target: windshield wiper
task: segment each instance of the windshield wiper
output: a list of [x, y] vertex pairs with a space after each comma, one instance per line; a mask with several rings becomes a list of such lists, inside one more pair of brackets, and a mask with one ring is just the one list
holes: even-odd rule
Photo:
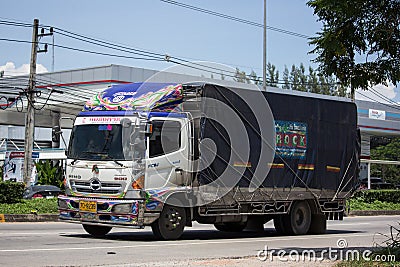
[[115, 163], [121, 167], [124, 167], [124, 165], [116, 160], [113, 160]]
[[107, 152], [101, 152], [103, 153], [98, 153], [101, 154], [106, 155], [106, 158], [109, 159], [114, 160], [112, 161], [121, 167], [124, 167], [124, 165], [118, 161], [114, 159], [110, 156], [109, 155]]
[[118, 161], [114, 159], [106, 152], [97, 152], [93, 154], [105, 155], [106, 157], [106, 159], [110, 159], [115, 163], [121, 167], [124, 167], [124, 165]]
[[74, 159], [71, 163], [73, 165], [81, 156], [85, 154], [94, 155], [103, 155], [107, 158], [105, 159], [109, 159], [111, 160], [115, 163], [121, 167], [124, 167], [124, 165], [118, 161], [114, 159], [106, 152], [98, 152], [88, 151], [84, 151], [80, 153], [78, 157]]

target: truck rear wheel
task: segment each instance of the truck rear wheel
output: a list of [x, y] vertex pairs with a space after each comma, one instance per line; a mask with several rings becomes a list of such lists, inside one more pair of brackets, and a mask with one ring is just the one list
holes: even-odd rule
[[309, 204], [305, 201], [298, 201], [293, 203], [293, 205], [290, 210], [289, 215], [287, 219], [283, 218], [284, 231], [288, 234], [301, 235], [305, 234], [309, 231], [311, 223], [311, 210]]
[[326, 232], [327, 224], [326, 216], [323, 214], [313, 214], [312, 217], [310, 228], [308, 232], [310, 234], [323, 234]]
[[226, 223], [222, 223], [214, 224], [215, 228], [220, 231], [227, 232], [239, 232], [243, 231], [246, 226], [246, 223], [232, 222], [228, 222]]
[[101, 226], [93, 225], [83, 224], [83, 227], [86, 232], [95, 237], [102, 237], [109, 233], [111, 231], [112, 227], [105, 226]]
[[186, 223], [186, 213], [184, 208], [182, 207], [171, 206], [165, 203], [163, 210], [162, 210], [159, 218], [151, 225], [153, 233], [158, 239], [165, 240], [171, 240], [178, 239], [182, 234], [184, 230]]

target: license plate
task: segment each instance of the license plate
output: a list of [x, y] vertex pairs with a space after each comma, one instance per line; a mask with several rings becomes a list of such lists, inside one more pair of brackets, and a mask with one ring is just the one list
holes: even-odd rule
[[97, 211], [97, 203], [94, 201], [85, 201], [81, 200], [79, 203], [79, 210], [85, 212], [89, 212], [96, 213]]

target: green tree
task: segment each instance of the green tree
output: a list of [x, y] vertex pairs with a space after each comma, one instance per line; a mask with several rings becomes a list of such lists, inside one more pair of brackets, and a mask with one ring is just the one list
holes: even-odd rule
[[249, 76], [251, 81], [255, 84], [258, 85], [262, 84], [262, 83], [254, 70], [252, 70]]
[[267, 66], [267, 75], [266, 79], [267, 81], [267, 85], [273, 87], [278, 87], [279, 77], [279, 72], [280, 71], [276, 70], [276, 66], [270, 63], [268, 63]]
[[325, 76], [320, 73], [318, 73], [318, 81], [320, 86], [320, 90], [321, 94], [328, 95], [330, 95], [330, 85], [329, 85], [327, 80]]
[[245, 71], [242, 71], [238, 68], [236, 68], [235, 74], [233, 80], [237, 82], [244, 83], [250, 83], [250, 79], [247, 75]]
[[282, 89], [290, 89], [289, 75], [289, 71], [286, 65], [285, 66], [283, 74], [283, 82]]
[[307, 89], [308, 91], [314, 93], [321, 93], [321, 86], [318, 81], [319, 81], [318, 78], [317, 73], [310, 65], [309, 70], [308, 80]]
[[307, 91], [307, 75], [305, 73], [305, 68], [303, 64], [304, 63], [301, 63], [299, 68], [297, 69], [300, 83], [298, 89], [299, 91], [303, 91], [303, 92]]
[[[371, 149], [371, 159], [387, 160], [396, 161], [400, 161], [400, 138], [398, 137], [393, 139], [389, 144], [383, 146], [379, 146], [374, 149]], [[383, 165], [371, 164], [371, 171], [372, 175], [379, 176], [383, 177], [386, 181], [391, 182], [396, 184], [400, 183], [400, 166], [394, 165]]]
[[310, 52], [318, 54], [316, 60], [320, 65], [321, 71], [326, 75], [335, 75], [345, 87], [350, 86], [353, 95], [356, 88], [368, 89], [370, 85], [385, 84], [389, 81], [396, 85], [400, 78], [400, 1], [394, 0], [367, 1], [363, 0], [343, 0], [339, 1], [323, 0], [311, 0], [306, 4], [314, 9], [314, 14], [318, 16], [323, 25], [322, 31], [309, 41], [316, 47]]
[[298, 90], [298, 89], [300, 85], [300, 79], [298, 69], [295, 65], [292, 65], [290, 73], [289, 80], [291, 85], [291, 89], [294, 90]]

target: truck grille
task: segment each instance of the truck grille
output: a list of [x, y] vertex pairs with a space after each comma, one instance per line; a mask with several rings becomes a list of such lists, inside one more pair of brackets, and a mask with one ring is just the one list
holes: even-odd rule
[[80, 181], [72, 180], [71, 182], [72, 190], [77, 193], [80, 193], [89, 194], [87, 193], [100, 194], [117, 195], [121, 193], [122, 193], [125, 186], [125, 182], [101, 182], [97, 181], [93, 182], [93, 178], [92, 180], [86, 181]]

